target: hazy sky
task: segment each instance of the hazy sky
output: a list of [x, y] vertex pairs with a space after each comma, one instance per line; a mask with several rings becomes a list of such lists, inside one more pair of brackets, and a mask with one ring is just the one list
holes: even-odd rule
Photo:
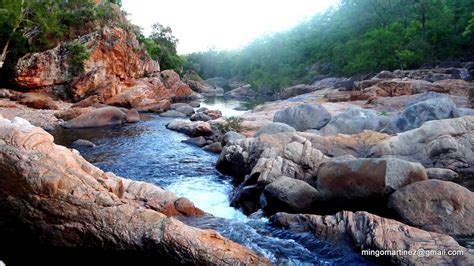
[[129, 19], [135, 24], [143, 28], [146, 35], [150, 33], [152, 23], [157, 22], [172, 28], [174, 34], [179, 40], [178, 53], [182, 54], [199, 51], [205, 51], [212, 47], [219, 49], [231, 49], [241, 47], [253, 39], [265, 33], [280, 31], [288, 29], [295, 25], [301, 20], [327, 8], [338, 1], [336, 0], [205, 0], [122, 0], [123, 8], [130, 14]]

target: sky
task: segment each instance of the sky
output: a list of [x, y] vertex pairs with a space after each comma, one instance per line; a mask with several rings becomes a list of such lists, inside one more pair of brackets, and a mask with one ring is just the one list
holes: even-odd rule
[[282, 31], [292, 28], [300, 21], [326, 9], [331, 6], [336, 4], [338, 0], [202, 0], [122, 0], [122, 7], [129, 15], [131, 22], [141, 27], [147, 37], [151, 30], [151, 25], [155, 22], [171, 27], [175, 36], [179, 39], [177, 50], [179, 54], [184, 54], [201, 51], [205, 51], [211, 48], [220, 49], [236, 49], [242, 47], [252, 40], [266, 33]]

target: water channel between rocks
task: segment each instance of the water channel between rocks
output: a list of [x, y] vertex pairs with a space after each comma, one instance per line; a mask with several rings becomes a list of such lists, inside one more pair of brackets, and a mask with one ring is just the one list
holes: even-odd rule
[[[166, 129], [165, 125], [172, 119], [152, 114], [143, 114], [141, 122], [118, 127], [114, 127], [74, 130], [58, 129], [53, 133], [56, 143], [78, 149], [86, 159], [104, 171], [110, 171], [120, 176], [152, 183], [160, 186], [180, 196], [189, 198], [198, 207], [216, 217], [194, 218], [183, 222], [201, 228], [216, 230], [226, 237], [244, 245], [265, 256], [275, 263], [334, 265], [346, 264], [355, 265], [373, 264], [347, 246], [319, 239], [310, 233], [296, 233], [270, 226], [266, 218], [258, 214], [248, 217], [238, 210], [230, 207], [229, 196], [233, 190], [232, 177], [222, 175], [214, 168], [218, 155], [207, 152], [197, 147], [180, 142], [188, 136]], [[240, 115], [244, 112], [232, 109], [242, 104], [236, 101], [224, 101], [219, 98], [210, 98], [201, 105], [210, 109], [220, 109], [224, 116]], [[79, 138], [93, 141], [97, 146], [93, 148], [73, 147], [72, 142]]]

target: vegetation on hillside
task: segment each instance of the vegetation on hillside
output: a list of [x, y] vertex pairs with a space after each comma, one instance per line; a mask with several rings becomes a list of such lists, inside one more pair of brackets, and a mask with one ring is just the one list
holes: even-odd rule
[[337, 6], [302, 23], [288, 31], [264, 36], [252, 42], [241, 50], [231, 51], [219, 51], [213, 50], [187, 55], [184, 69], [194, 69], [203, 79], [218, 76], [229, 78], [237, 76], [258, 88], [277, 89], [297, 83], [308, 82], [315, 76], [322, 74], [349, 75], [372, 72], [384, 69], [414, 68], [426, 63], [435, 63], [439, 61], [472, 56], [474, 44], [474, 1], [470, 0], [341, 0]]
[[184, 59], [177, 54], [176, 48], [178, 40], [173, 34], [171, 28], [162, 25], [156, 22], [152, 27], [152, 31], [151, 36], [147, 37], [140, 35], [139, 39], [144, 45], [152, 59], [160, 61], [159, 62], [162, 70], [168, 69], [172, 69], [181, 74], [182, 66]]

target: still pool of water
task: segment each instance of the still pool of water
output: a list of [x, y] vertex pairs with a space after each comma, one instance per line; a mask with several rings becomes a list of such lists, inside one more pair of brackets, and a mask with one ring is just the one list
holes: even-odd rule
[[215, 218], [197, 218], [183, 221], [197, 227], [215, 229], [225, 236], [252, 249], [276, 263], [331, 265], [348, 264], [365, 265], [371, 263], [363, 257], [346, 246], [320, 240], [310, 233], [296, 233], [270, 226], [267, 219], [258, 214], [248, 217], [238, 210], [229, 206], [229, 196], [233, 188], [232, 178], [221, 174], [214, 168], [218, 156], [193, 146], [180, 142], [188, 137], [184, 135], [167, 129], [165, 126], [171, 119], [153, 115], [142, 115], [143, 120], [138, 123], [115, 127], [76, 130], [58, 129], [54, 134], [56, 143], [70, 147], [73, 141], [80, 138], [90, 140], [98, 146], [94, 148], [86, 148], [76, 147], [85, 158], [104, 171], [110, 171], [120, 176], [153, 183], [193, 201], [196, 206], [215, 216]]

